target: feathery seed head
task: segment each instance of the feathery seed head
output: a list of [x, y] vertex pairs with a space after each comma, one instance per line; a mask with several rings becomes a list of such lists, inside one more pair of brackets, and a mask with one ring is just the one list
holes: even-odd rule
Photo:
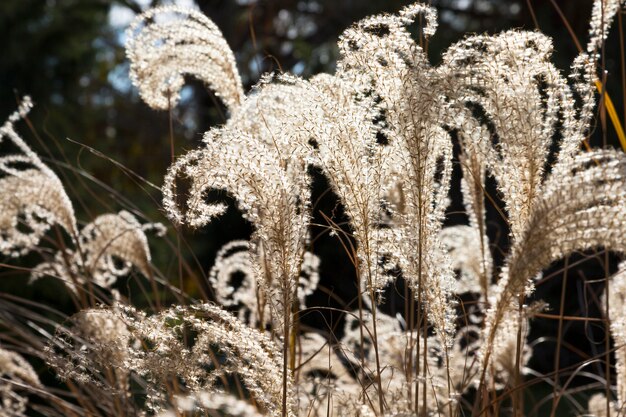
[[244, 95], [240, 77], [232, 51], [217, 26], [208, 18], [198, 11], [172, 6], [150, 9], [137, 17], [127, 31], [127, 55], [131, 63], [131, 79], [138, 88], [142, 98], [152, 108], [166, 110], [174, 107], [179, 99], [179, 92], [184, 83], [183, 75], [191, 75], [203, 81], [221, 98], [232, 114], [243, 101]]

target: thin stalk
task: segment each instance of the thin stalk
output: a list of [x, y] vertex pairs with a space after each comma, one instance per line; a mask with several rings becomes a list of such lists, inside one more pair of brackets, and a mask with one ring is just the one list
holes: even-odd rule
[[[326, 413], [326, 417], [330, 417], [331, 396], [331, 390], [327, 388], [327, 392]], [[331, 369], [331, 348], [329, 343], [328, 346], [328, 369]], [[330, 373], [329, 373], [327, 381], [327, 387], [330, 388]]]
[[[414, 304], [413, 297], [409, 298], [409, 290], [408, 283], [405, 283], [404, 290], [405, 317], [408, 323], [408, 329], [409, 335], [405, 352], [405, 357], [407, 361], [405, 372], [407, 380], [407, 384], [408, 398], [411, 403], [413, 400], [412, 385], [413, 384], [412, 377], [413, 360], [412, 356], [413, 344], [414, 318]], [[414, 405], [410, 404], [411, 409]]]
[[287, 382], [288, 362], [289, 346], [288, 342], [290, 334], [290, 310], [291, 309], [287, 308], [289, 300], [288, 292], [285, 291], [283, 297], [284, 312], [283, 337], [284, 342], [283, 345], [283, 364], [282, 387], [282, 417], [287, 417]]
[[296, 368], [296, 348], [298, 329], [298, 309], [297, 294], [294, 293], [297, 291], [298, 286], [296, 284], [294, 292], [292, 296], [291, 308], [291, 312], [293, 324], [292, 323], [293, 330], [290, 335], [289, 343], [290, 361], [289, 366], [290, 372], [293, 373]]
[[513, 395], [513, 411], [515, 416], [519, 417], [523, 417], [523, 391], [516, 388], [521, 385], [521, 357], [523, 353], [523, 333], [522, 329], [524, 312], [524, 296], [522, 295], [519, 300], [518, 315], [518, 324], [516, 343], [516, 358], [514, 379], [515, 383], [515, 391]]
[[428, 364], [427, 360], [428, 358], [427, 354], [428, 350], [427, 325], [427, 320], [423, 320], [424, 326], [424, 331], [423, 336], [424, 340], [423, 357], [422, 383], [423, 387], [422, 406], [423, 415], [426, 416], [427, 414], [427, 382]]
[[605, 103], [607, 74], [606, 70], [605, 53], [605, 33], [604, 35], [605, 27], [605, 3], [603, 0], [601, 3], [601, 25], [602, 31], [601, 54], [601, 69], [602, 79], [602, 88], [600, 101], [599, 106], [601, 126], [602, 128], [603, 148], [607, 146], [607, 132], [606, 115], [607, 115]]
[[538, 21], [535, 14], [534, 9], [532, 5], [531, 0], [526, 0], [527, 6], [533, 22], [533, 24], [536, 30], [539, 30], [539, 26]]
[[[418, 146], [417, 164], [418, 182], [417, 186], [418, 192], [418, 280], [418, 330], [423, 325], [422, 337], [424, 338], [423, 359], [423, 369], [421, 369], [422, 379], [423, 412], [427, 413], [427, 383], [427, 345], [428, 325], [423, 308], [422, 298], [423, 286], [423, 242], [424, 238], [423, 211], [422, 179], [421, 158], [421, 147]], [[420, 336], [418, 331], [417, 339], [416, 362], [416, 372], [415, 413], [419, 416], [419, 380], [420, 368], [419, 364], [420, 360], [420, 344], [419, 340]]]
[[624, 51], [624, 29], [622, 21], [622, 12], [617, 13], [617, 24], [619, 31], [619, 46], [620, 66], [622, 81], [622, 105], [624, 112], [622, 119], [626, 123], [626, 54]]
[[605, 279], [606, 283], [605, 288], [605, 303], [604, 307], [605, 311], [605, 359], [604, 357], [605, 365], [605, 381], [606, 415], [611, 416], [611, 378], [610, 355], [610, 342], [611, 338], [610, 329], [610, 307], [609, 300], [610, 284], [608, 264], [609, 265], [608, 251], [605, 251], [604, 258]]
[[485, 395], [486, 389], [485, 385], [487, 369], [488, 368], [492, 352], [492, 348], [495, 337], [495, 326], [498, 325], [500, 319], [499, 314], [496, 314], [494, 328], [487, 337], [486, 344], [486, 351], [481, 372], [481, 376], [479, 382], [477, 390], [477, 395], [475, 399], [472, 411], [472, 416], [477, 416], [481, 409], [484, 410], [486, 406], [485, 403], [487, 399]]
[[449, 416], [454, 417], [455, 415], [453, 407], [454, 407], [452, 395], [452, 387], [451, 382], [450, 366], [448, 346], [444, 345], [444, 353], [446, 372], [447, 385], [448, 399], [447, 397]]
[[[358, 305], [359, 317], [360, 349], [360, 367], [362, 373], [365, 369], [365, 359], [364, 340], [363, 325], [364, 327], [363, 314], [363, 305], [361, 284], [361, 280], [357, 277], [357, 295]], [[365, 395], [365, 386], [366, 385], [362, 384], [363, 392]], [[354, 259], [358, 259], [356, 255]]]
[[[382, 387], [382, 376], [380, 362], [378, 343], [377, 326], [377, 308], [376, 295], [373, 289], [373, 282], [371, 274], [372, 269], [369, 244], [368, 245], [369, 239], [365, 238], [367, 259], [369, 294], [372, 304], [372, 315], [373, 327], [372, 331], [373, 335], [373, 344], [375, 356], [376, 368], [376, 374], [378, 393], [379, 407], [381, 416], [384, 415], [384, 393]], [[369, 231], [369, 225], [367, 221], [364, 224], [364, 230]], [[366, 219], [367, 219], [367, 216], [362, 216]]]
[[421, 281], [421, 275], [418, 276], [417, 303], [417, 322], [416, 343], [415, 364], [416, 368], [415, 373], [415, 414], [419, 416], [419, 377], [421, 369], [421, 358], [419, 357], [420, 345], [420, 333], [422, 317], [421, 305], [422, 305]]
[[[171, 95], [168, 94], [168, 125], [169, 131], [170, 151], [171, 163], [173, 164], [175, 160], [174, 129], [173, 128], [173, 118], [171, 102]], [[183, 279], [183, 273], [181, 245], [180, 228], [175, 224], [176, 242], [177, 248], [178, 268], [179, 286], [181, 290], [184, 288]], [[157, 300], [157, 306], [159, 305], [158, 296], [158, 292], [155, 296]]]
[[[378, 397], [379, 401], [379, 405], [381, 416], [384, 415], [384, 395], [382, 387], [382, 379], [378, 346], [377, 328], [376, 321], [376, 309], [375, 304], [373, 309], [372, 307], [373, 331], [373, 337], [377, 375], [377, 386], [379, 393]], [[370, 289], [370, 296], [374, 297], [373, 289]], [[372, 298], [373, 302], [374, 303], [375, 298]]]
[[567, 285], [567, 275], [569, 263], [569, 258], [566, 257], [565, 261], [564, 274], [561, 295], [560, 303], [559, 320], [557, 338], [557, 343], [555, 353], [554, 383], [553, 398], [553, 404], [550, 417], [554, 417], [556, 412], [559, 401], [561, 396], [559, 392], [557, 396], [557, 388], [559, 385], [560, 359], [561, 343], [562, 339], [564, 316], [565, 297]]

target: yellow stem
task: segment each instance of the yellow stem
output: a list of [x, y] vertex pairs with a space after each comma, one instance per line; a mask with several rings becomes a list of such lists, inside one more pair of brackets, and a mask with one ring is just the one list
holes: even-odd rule
[[[604, 97], [606, 109], [609, 116], [616, 131], [619, 140], [623, 150], [626, 152], [626, 135], [621, 124], [614, 106], [612, 101], [608, 93], [604, 89], [605, 93], [605, 97]], [[602, 93], [603, 89], [602, 81], [596, 79], [595, 83], [598, 90]]]

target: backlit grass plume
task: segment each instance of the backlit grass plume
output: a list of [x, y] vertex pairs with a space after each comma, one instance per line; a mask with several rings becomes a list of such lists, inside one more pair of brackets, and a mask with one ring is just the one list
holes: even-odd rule
[[142, 98], [153, 108], [163, 110], [174, 107], [178, 101], [178, 94], [184, 83], [183, 75], [192, 75], [209, 85], [224, 102], [230, 110], [234, 111], [243, 99], [243, 90], [233, 54], [220, 31], [214, 23], [200, 12], [172, 6], [150, 9], [136, 18], [127, 31], [127, 55], [131, 62], [131, 77], [139, 88]]
[[449, 319], [452, 307], [450, 296], [454, 286], [452, 274], [438, 238], [446, 208], [451, 168], [452, 145], [441, 118], [442, 95], [430, 87], [436, 77], [423, 51], [411, 37], [406, 27], [422, 13], [426, 22], [423, 35], [430, 36], [436, 29], [436, 14], [434, 10], [418, 3], [404, 9], [397, 15], [382, 15], [365, 19], [346, 31], [340, 40], [341, 58], [339, 76], [348, 77], [356, 73], [364, 86], [369, 86], [379, 102], [378, 141], [373, 145], [381, 155], [381, 161], [372, 164], [375, 173], [383, 183], [372, 191], [378, 191], [376, 205], [383, 199], [391, 211], [391, 242], [387, 242], [387, 250], [397, 261], [420, 301], [429, 304], [428, 315], [443, 340], [453, 330]]
[[55, 173], [46, 165], [41, 160], [15, 131], [14, 124], [26, 116], [32, 106], [31, 98], [25, 97], [19, 108], [0, 128], [0, 142], [8, 140], [19, 152], [0, 157], [0, 171], [3, 175], [0, 179], [0, 185], [4, 195], [0, 199], [0, 253], [16, 257], [23, 255], [35, 248], [47, 231], [55, 224], [62, 226], [68, 233], [75, 237], [78, 233], [72, 204], [61, 182]]
[[28, 399], [24, 392], [30, 389], [38, 389], [42, 388], [39, 378], [32, 366], [28, 361], [18, 354], [14, 352], [0, 348], [0, 415], [3, 416], [21, 417], [26, 415]]
[[[174, 307], [149, 316], [129, 306], [119, 306], [112, 310], [103, 309], [86, 311], [73, 318], [73, 328], [62, 328], [57, 339], [50, 344], [48, 361], [64, 379], [111, 387], [128, 386], [129, 378], [141, 381], [145, 387], [148, 407], [156, 412], [166, 411], [168, 403], [185, 409], [184, 400], [171, 396], [171, 385], [176, 385], [176, 397], [190, 395], [199, 399], [197, 406], [202, 408], [202, 395], [220, 394], [220, 388], [229, 375], [237, 375], [260, 409], [268, 415], [280, 416], [282, 408], [282, 363], [281, 350], [269, 337], [246, 325], [217, 306], [205, 303], [188, 307]], [[288, 415], [293, 415], [290, 377], [288, 377]]]
[[[578, 252], [603, 248], [622, 257], [626, 251], [626, 155], [611, 149], [582, 150], [596, 107], [597, 64], [608, 29], [624, 1], [596, 0], [593, 7], [587, 48], [576, 57], [568, 77], [552, 63], [553, 41], [539, 32], [511, 30], [495, 35], [471, 35], [447, 48], [438, 66], [430, 63], [426, 47], [437, 28], [437, 10], [419, 2], [392, 14], [379, 14], [359, 21], [343, 32], [338, 43], [339, 57], [336, 72], [304, 78], [285, 73], [267, 74], [246, 93], [232, 51], [217, 26], [199, 11], [172, 7], [153, 8], [138, 16], [127, 32], [131, 79], [149, 107], [172, 111], [187, 75], [199, 79], [222, 100], [229, 112], [226, 122], [207, 131], [198, 147], [176, 157], [164, 176], [162, 209], [180, 233], [218, 221], [232, 203], [254, 228], [249, 240], [232, 240], [221, 248], [198, 288], [177, 287], [153, 267], [146, 231], [165, 232], [161, 224], [140, 222], [140, 213], [123, 209], [80, 223], [60, 179], [23, 141], [13, 127], [32, 107], [27, 99], [0, 129], [0, 144], [14, 152], [0, 157], [0, 252], [9, 259], [32, 253], [36, 266], [27, 269], [33, 281], [49, 275], [68, 286], [74, 309], [70, 312], [0, 292], [0, 324], [9, 323], [0, 335], [0, 415], [40, 414], [106, 416], [330, 416], [395, 417], [524, 415], [525, 377], [533, 351], [528, 339], [531, 318], [545, 306], [541, 302], [526, 304], [542, 271]], [[624, 268], [608, 281], [608, 297], [603, 301], [616, 348], [616, 399], [597, 394], [588, 401], [588, 410], [598, 416], [622, 411], [625, 401]], [[324, 273], [338, 266], [339, 255], [316, 247], [320, 227], [335, 237], [354, 270], [353, 299], [346, 299]], [[496, 257], [488, 229], [488, 205], [494, 203], [508, 234], [509, 251]], [[347, 225], [330, 214], [313, 212], [318, 174], [326, 181]], [[151, 309], [136, 307], [133, 283], [118, 285], [135, 270], [150, 280], [152, 294], [137, 281], [147, 299], [156, 301]], [[46, 387], [26, 358], [43, 359], [64, 385], [62, 389]], [[461, 193], [466, 223], [449, 225], [451, 198]], [[181, 283], [194, 273], [178, 247]], [[307, 320], [317, 313], [329, 326], [312, 327]]]
[[100, 216], [79, 231], [72, 204], [59, 178], [30, 148], [16, 132], [13, 124], [26, 115], [32, 106], [30, 98], [26, 97], [19, 108], [0, 129], [0, 141], [7, 137], [20, 152], [0, 157], [0, 170], [4, 175], [0, 180], [4, 192], [0, 201], [0, 250], [4, 254], [16, 257], [36, 249], [42, 254], [47, 253], [38, 248], [39, 243], [49, 229], [55, 225], [61, 226], [69, 236], [74, 248], [68, 248], [63, 244], [51, 260], [43, 262], [32, 270], [34, 280], [48, 274], [59, 279], [75, 291], [78, 284], [84, 285], [88, 281], [103, 287], [110, 287], [119, 276], [127, 275], [133, 265], [146, 276], [150, 276], [150, 252], [144, 230], [154, 229], [161, 233], [164, 227], [159, 224], [141, 225], [133, 215], [124, 210], [117, 214], [108, 214]]
[[156, 229], [160, 234], [163, 230], [163, 226], [159, 224], [150, 224], [142, 225], [130, 212], [122, 211], [117, 214], [109, 214], [101, 215], [82, 229], [78, 237], [78, 242], [74, 250], [67, 248], [56, 253], [51, 261], [43, 262], [35, 267], [32, 274], [32, 279], [37, 279], [47, 275], [60, 279], [75, 292], [77, 284], [84, 285], [89, 281], [105, 288], [109, 288], [122, 276], [128, 275], [132, 267], [136, 267], [145, 277], [151, 277], [151, 257], [145, 230]]

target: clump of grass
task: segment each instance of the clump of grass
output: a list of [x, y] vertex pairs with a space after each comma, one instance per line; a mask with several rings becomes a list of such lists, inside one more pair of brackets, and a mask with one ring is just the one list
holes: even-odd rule
[[[32, 278], [51, 276], [67, 286], [79, 311], [69, 318], [40, 303], [8, 297], [2, 313], [16, 327], [7, 344], [45, 362], [65, 384], [61, 390], [43, 385], [29, 364], [17, 353], [0, 348], [0, 360], [12, 365], [0, 370], [0, 398], [10, 414], [126, 416], [146, 415], [397, 416], [524, 415], [524, 391], [532, 347], [526, 342], [530, 321], [544, 306], [527, 303], [543, 270], [576, 252], [601, 248], [621, 254], [626, 253], [626, 155], [611, 149], [583, 151], [596, 106], [597, 61], [609, 28], [623, 1], [599, 0], [593, 4], [588, 46], [573, 62], [569, 81], [551, 62], [552, 40], [537, 32], [509, 31], [496, 35], [473, 35], [447, 49], [439, 66], [432, 66], [408, 29], [417, 20], [423, 23], [420, 39], [426, 40], [437, 31], [436, 10], [419, 2], [394, 13], [370, 17], [347, 29], [339, 40], [340, 59], [335, 73], [304, 79], [287, 74], [268, 74], [246, 95], [232, 53], [216, 25], [199, 12], [170, 7], [152, 9], [139, 16], [128, 31], [132, 78], [146, 103], [157, 110], [172, 110], [186, 75], [201, 79], [226, 104], [229, 120], [205, 133], [201, 147], [175, 159], [163, 180], [163, 207], [178, 235], [181, 227], [200, 228], [224, 214], [228, 206], [209, 195], [214, 190], [226, 191], [255, 230], [249, 241], [233, 241], [222, 248], [207, 280], [215, 289], [215, 299], [197, 300], [165, 281], [152, 265], [146, 230], [165, 231], [160, 223], [140, 223], [130, 211], [101, 215], [81, 229], [60, 179], [21, 139], [13, 125], [27, 114], [29, 100], [0, 129], [0, 141], [11, 141], [19, 153], [0, 157], [1, 185], [11, 192], [0, 197], [0, 252], [13, 258], [34, 252], [44, 260], [32, 270]], [[327, 216], [327, 230], [339, 240], [357, 272], [357, 309], [344, 308], [345, 329], [327, 333], [301, 325], [308, 295], [320, 290], [320, 262], [334, 262], [313, 254], [312, 169], [322, 172], [346, 213], [349, 232]], [[503, 207], [498, 209], [509, 230], [510, 249], [501, 267], [495, 265], [487, 230], [488, 178], [494, 178]], [[620, 272], [608, 280], [614, 290], [604, 303], [616, 344], [617, 378], [624, 378], [622, 301], [624, 273]], [[156, 304], [143, 312], [111, 285], [137, 271], [141, 287], [147, 279]], [[468, 222], [461, 226], [445, 227], [454, 163], [458, 160], [462, 172], [461, 188]], [[604, 397], [592, 396], [587, 410], [599, 416], [620, 413], [625, 399], [621, 379], [614, 402], [607, 380]], [[406, 285], [405, 314], [389, 315], [384, 291], [401, 282]], [[178, 305], [162, 306], [159, 293], [166, 289], [178, 299]], [[553, 414], [561, 397], [556, 366]]]

